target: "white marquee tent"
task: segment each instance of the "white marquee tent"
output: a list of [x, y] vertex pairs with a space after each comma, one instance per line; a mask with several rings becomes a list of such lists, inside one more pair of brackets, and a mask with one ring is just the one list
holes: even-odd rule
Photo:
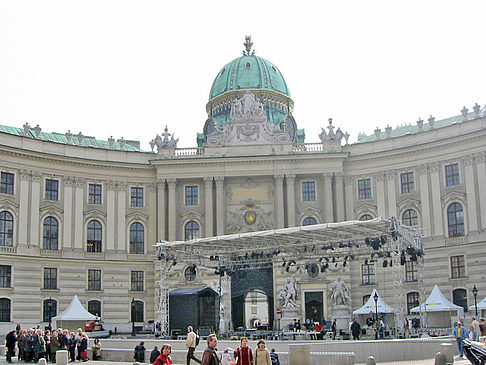
[[[481, 314], [481, 311], [485, 311], [486, 309], [486, 298], [485, 296], [482, 300], [477, 303], [477, 308], [480, 314]], [[470, 310], [475, 311], [475, 305], [471, 305], [473, 306], [470, 306]]]
[[419, 313], [425, 315], [426, 327], [451, 327], [451, 322], [452, 312], [456, 312], [459, 319], [464, 317], [464, 309], [460, 306], [454, 304], [445, 297], [437, 285], [435, 285], [430, 295], [424, 303], [410, 310], [411, 313]]
[[[371, 314], [369, 313], [375, 314], [377, 308], [378, 314], [383, 313], [394, 313], [395, 309], [391, 307], [384, 301], [376, 290], [377, 289], [373, 289], [370, 297], [366, 303], [360, 308], [354, 311], [353, 310], [353, 314]], [[378, 298], [377, 305], [375, 304], [374, 297], [375, 293], [378, 294]]]
[[78, 296], [76, 294], [72, 300], [68, 307], [59, 315], [51, 319], [56, 322], [56, 327], [60, 327], [69, 329], [73, 330], [79, 327], [84, 329], [84, 325], [86, 321], [93, 321], [99, 319], [98, 317], [88, 312], [83, 306], [79, 300]]

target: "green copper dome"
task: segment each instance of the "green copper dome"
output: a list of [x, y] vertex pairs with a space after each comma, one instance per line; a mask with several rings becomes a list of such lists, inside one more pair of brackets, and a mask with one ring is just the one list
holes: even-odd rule
[[210, 100], [226, 92], [231, 91], [245, 89], [264, 89], [274, 91], [290, 96], [290, 92], [282, 75], [276, 66], [270, 62], [253, 54], [249, 55], [244, 55], [232, 61], [223, 67], [214, 80], [209, 97]]

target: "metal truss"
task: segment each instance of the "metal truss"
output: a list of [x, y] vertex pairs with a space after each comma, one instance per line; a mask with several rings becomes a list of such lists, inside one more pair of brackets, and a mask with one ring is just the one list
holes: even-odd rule
[[[401, 269], [401, 257], [405, 251], [410, 255], [422, 255], [423, 250], [420, 232], [417, 228], [403, 226], [395, 219], [378, 218], [368, 221], [353, 221], [305, 226], [196, 239], [187, 241], [160, 242], [155, 245], [160, 263], [160, 292], [164, 300], [160, 299], [160, 303], [165, 303], [165, 309], [160, 311], [163, 328], [168, 329], [169, 314], [167, 273], [170, 268], [181, 262], [214, 269], [221, 275], [231, 275], [233, 271], [270, 267], [277, 265], [289, 267], [307, 262], [318, 262], [325, 267], [338, 260], [344, 264], [362, 256], [391, 258], [393, 265], [393, 287], [395, 296], [396, 308], [403, 308]], [[396, 323], [401, 325], [403, 318], [403, 309], [396, 316]], [[162, 289], [162, 280], [167, 282], [167, 288]]]

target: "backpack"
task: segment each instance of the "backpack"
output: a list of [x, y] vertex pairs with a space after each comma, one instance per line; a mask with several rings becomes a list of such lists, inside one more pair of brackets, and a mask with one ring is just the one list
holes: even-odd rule
[[196, 348], [199, 344], [200, 340], [200, 336], [198, 335], [196, 335], [196, 339], [195, 344]]

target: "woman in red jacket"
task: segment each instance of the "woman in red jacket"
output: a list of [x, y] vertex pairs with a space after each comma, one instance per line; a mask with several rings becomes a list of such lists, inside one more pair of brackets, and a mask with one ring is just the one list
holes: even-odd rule
[[237, 365], [253, 365], [253, 355], [252, 351], [250, 347], [248, 347], [248, 338], [246, 337], [242, 337], [241, 340], [240, 344], [241, 344], [239, 348], [237, 348], [234, 352], [234, 356], [236, 360], [237, 358]]
[[161, 353], [157, 358], [153, 364], [154, 365], [172, 365], [171, 359], [170, 356], [171, 350], [171, 346], [168, 344], [164, 344], [161, 349]]

